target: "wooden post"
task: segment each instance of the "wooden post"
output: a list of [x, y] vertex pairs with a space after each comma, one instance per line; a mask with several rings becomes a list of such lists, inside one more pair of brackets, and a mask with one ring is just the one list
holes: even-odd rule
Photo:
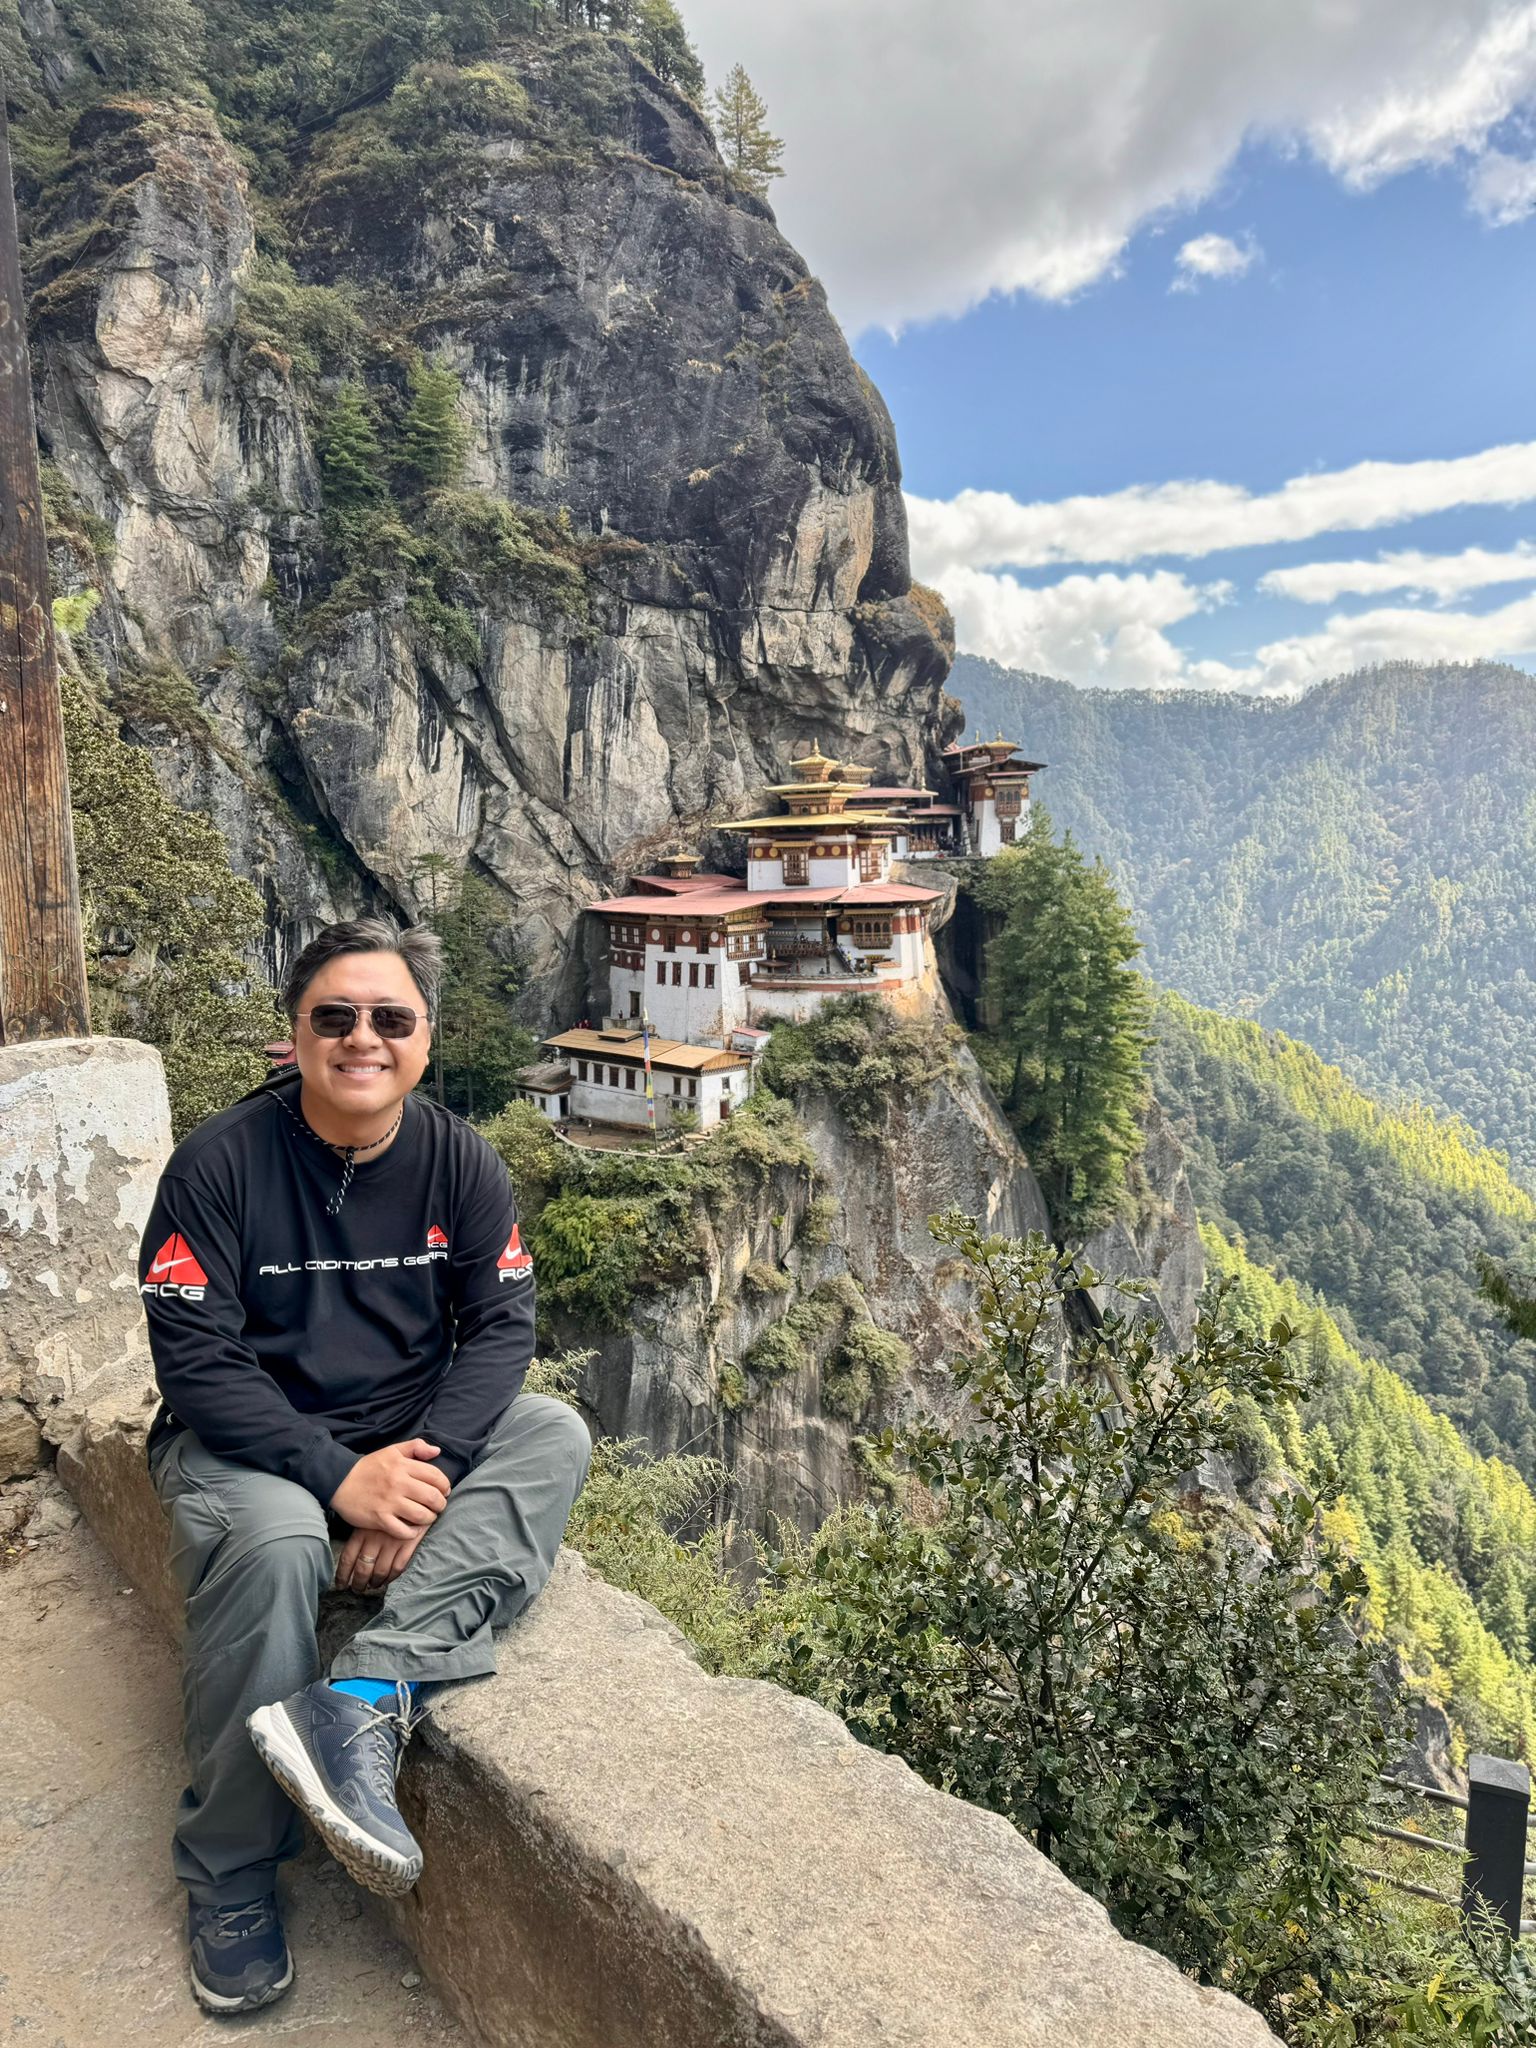
[[1519, 1936], [1530, 1803], [1530, 1777], [1526, 1765], [1511, 1760], [1475, 1754], [1468, 1759], [1469, 1801], [1465, 1841], [1466, 1855], [1462, 1899], [1464, 1918], [1483, 1910], [1501, 1922], [1513, 1939]]
[[3, 92], [0, 87], [0, 1042], [90, 1034], [84, 953], [48, 574], [15, 208]]

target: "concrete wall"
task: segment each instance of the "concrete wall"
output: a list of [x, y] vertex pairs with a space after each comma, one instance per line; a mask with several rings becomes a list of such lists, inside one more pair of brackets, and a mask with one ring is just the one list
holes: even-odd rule
[[132, 1040], [96, 1039], [39, 1041], [0, 1047], [0, 1480], [37, 1467], [45, 1440], [57, 1441], [78, 1421], [86, 1405], [122, 1392], [140, 1398], [147, 1370], [147, 1350], [136, 1282], [138, 1242], [172, 1138], [160, 1056]]

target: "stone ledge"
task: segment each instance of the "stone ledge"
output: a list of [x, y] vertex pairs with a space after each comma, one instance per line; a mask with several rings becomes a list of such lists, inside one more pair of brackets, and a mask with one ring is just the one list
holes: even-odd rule
[[[427, 1874], [398, 1911], [399, 1925], [443, 1993], [479, 2039], [502, 2048], [1057, 2048], [1270, 2048], [1274, 2038], [1256, 2014], [1228, 1996], [1198, 1988], [1166, 1961], [1115, 1934], [1104, 1913], [1001, 1819], [931, 1789], [902, 1763], [861, 1746], [831, 1713], [765, 1683], [708, 1678], [676, 1630], [644, 1602], [610, 1587], [566, 1550], [544, 1594], [506, 1636], [499, 1675], [445, 1694], [402, 1779], [402, 1798], [427, 1854]], [[108, 1547], [165, 1625], [176, 1627], [180, 1606], [165, 1569], [165, 1528], [143, 1464], [144, 1408], [91, 1418], [60, 1454], [60, 1470]]]

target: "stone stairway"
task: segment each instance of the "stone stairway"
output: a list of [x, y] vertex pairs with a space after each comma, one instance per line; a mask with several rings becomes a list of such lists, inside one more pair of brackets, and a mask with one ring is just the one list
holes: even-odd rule
[[168, 1871], [168, 1830], [181, 1781], [176, 1654], [50, 1475], [0, 1490], [0, 2037], [40, 2048], [213, 2048], [258, 2030], [262, 2038], [310, 2041], [331, 2048], [460, 2048], [465, 2039], [374, 1905], [329, 1858], [311, 1848], [286, 1878], [287, 1918], [298, 1974], [289, 1998], [266, 2013], [228, 2022], [201, 2015], [186, 1984], [181, 1896]]

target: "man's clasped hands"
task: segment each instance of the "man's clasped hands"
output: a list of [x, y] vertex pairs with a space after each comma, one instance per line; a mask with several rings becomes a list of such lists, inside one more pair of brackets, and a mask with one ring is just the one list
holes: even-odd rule
[[429, 1461], [440, 1455], [440, 1448], [419, 1437], [362, 1455], [332, 1497], [330, 1508], [351, 1530], [337, 1561], [335, 1588], [363, 1593], [380, 1590], [404, 1571], [426, 1531], [441, 1511], [451, 1490], [450, 1480]]

